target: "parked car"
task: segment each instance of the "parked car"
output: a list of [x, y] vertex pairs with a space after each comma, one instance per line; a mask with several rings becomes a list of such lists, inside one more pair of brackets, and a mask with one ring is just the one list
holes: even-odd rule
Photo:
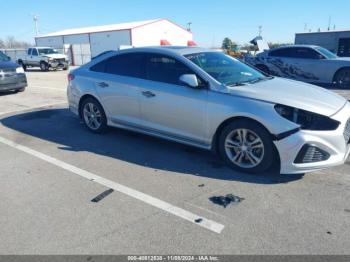
[[67, 56], [63, 54], [59, 54], [57, 50], [49, 47], [31, 47], [33, 48], [28, 48], [25, 56], [18, 59], [18, 64], [20, 64], [25, 71], [29, 67], [39, 67], [43, 71], [48, 71], [50, 68], [55, 69], [59, 69], [68, 70], [69, 66], [69, 62]]
[[2, 52], [0, 50], [0, 92], [9, 91], [13, 91], [20, 92], [24, 91], [27, 85], [27, 81], [26, 76], [22, 67], [19, 65], [13, 62], [11, 62], [9, 57]]
[[247, 57], [246, 62], [267, 73], [273, 75], [311, 83], [329, 86], [335, 86], [341, 88], [350, 88], [350, 58], [340, 57], [322, 47], [309, 45], [295, 45], [291, 46], [286, 46], [278, 48], [266, 50], [263, 52], [258, 54], [254, 57]]
[[99, 54], [91, 58], [91, 60], [93, 60], [103, 55], [107, 54], [111, 52], [113, 52], [113, 50], [108, 50], [103, 52], [102, 52]]
[[328, 90], [308, 84], [291, 80], [268, 76], [235, 59], [220, 52], [207, 49], [183, 47], [137, 48], [108, 53], [73, 71], [68, 76], [68, 98], [70, 110], [82, 118], [87, 128], [93, 132], [101, 133], [109, 126], [122, 128], [210, 150], [216, 150], [230, 166], [239, 171], [254, 173], [266, 171], [275, 161], [280, 161], [282, 173], [303, 173], [342, 164], [346, 161], [350, 151], [350, 103], [342, 97]]

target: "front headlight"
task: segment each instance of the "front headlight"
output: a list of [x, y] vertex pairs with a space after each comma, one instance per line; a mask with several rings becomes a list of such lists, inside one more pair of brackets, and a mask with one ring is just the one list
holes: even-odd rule
[[299, 125], [301, 129], [308, 130], [323, 131], [336, 130], [340, 123], [337, 121], [325, 116], [315, 113], [283, 105], [277, 104], [275, 107], [276, 112], [283, 117]]
[[17, 66], [16, 71], [17, 74], [24, 73], [24, 71], [23, 67], [18, 67]]

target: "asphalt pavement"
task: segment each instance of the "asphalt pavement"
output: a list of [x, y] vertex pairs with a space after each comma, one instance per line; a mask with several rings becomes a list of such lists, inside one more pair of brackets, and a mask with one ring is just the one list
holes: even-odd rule
[[[95, 135], [86, 130], [81, 121], [68, 111], [66, 100], [67, 72], [62, 71], [52, 72], [31, 71], [27, 73], [29, 85], [25, 92], [0, 94], [0, 190], [2, 198], [0, 202], [0, 254], [350, 254], [350, 161], [339, 167], [303, 175], [282, 175], [274, 171], [263, 174], [249, 175], [236, 172], [228, 168], [212, 153], [191, 147], [117, 129], [110, 129], [106, 135]], [[350, 98], [350, 91], [340, 90], [341, 94]]]

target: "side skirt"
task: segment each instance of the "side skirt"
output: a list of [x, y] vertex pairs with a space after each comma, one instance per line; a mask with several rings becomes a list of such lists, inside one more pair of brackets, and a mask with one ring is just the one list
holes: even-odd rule
[[156, 130], [151, 129], [142, 127], [136, 125], [132, 125], [128, 123], [123, 122], [114, 120], [110, 120], [112, 121], [108, 121], [108, 125], [113, 127], [120, 128], [127, 130], [132, 131], [143, 134], [160, 138], [192, 146], [207, 150], [211, 150], [211, 145], [206, 144], [200, 141], [196, 141], [191, 139], [181, 137]]

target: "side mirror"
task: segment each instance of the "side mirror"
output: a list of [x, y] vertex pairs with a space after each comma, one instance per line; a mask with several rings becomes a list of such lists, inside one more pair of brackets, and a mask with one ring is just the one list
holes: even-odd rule
[[198, 80], [196, 75], [192, 74], [183, 74], [185, 75], [181, 75], [179, 79], [180, 83], [182, 83], [192, 88], [199, 88], [199, 85]]

